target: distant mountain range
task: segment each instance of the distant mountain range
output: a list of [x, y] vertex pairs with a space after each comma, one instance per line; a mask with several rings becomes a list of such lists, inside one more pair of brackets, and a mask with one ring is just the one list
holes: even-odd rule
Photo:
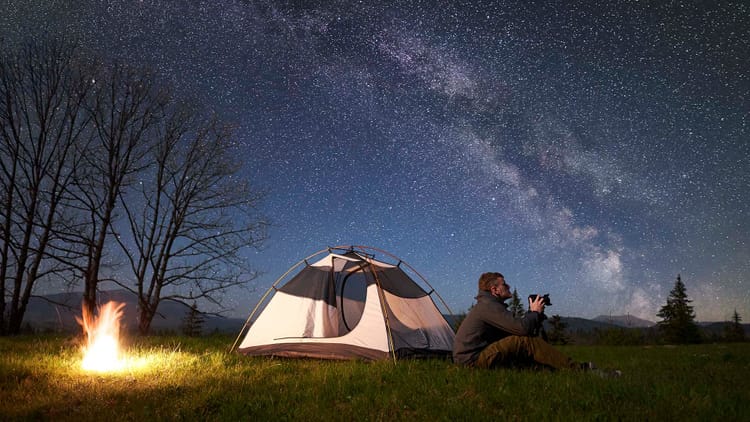
[[[82, 330], [74, 317], [81, 315], [82, 292], [63, 293], [31, 298], [24, 317], [24, 326], [40, 332], [74, 332]], [[615, 328], [647, 329], [654, 327], [656, 323], [629, 315], [600, 315], [593, 319], [573, 317], [561, 317], [561, 321], [566, 324], [567, 331], [585, 333], [595, 330], [605, 330]], [[152, 322], [152, 333], [181, 332], [185, 318], [190, 308], [184, 304], [173, 301], [163, 301], [159, 306], [158, 311]], [[126, 331], [137, 331], [137, 302], [136, 295], [125, 290], [101, 291], [98, 298], [101, 304], [111, 301], [125, 303], [124, 316], [121, 323]], [[239, 332], [245, 321], [237, 318], [228, 318], [212, 315], [204, 315], [203, 334], [217, 332], [234, 334]], [[727, 322], [701, 322], [697, 324], [705, 331], [721, 333]], [[459, 319], [461, 315], [449, 316], [445, 317], [451, 323]], [[750, 324], [743, 324], [746, 333], [750, 334]], [[549, 319], [545, 324], [549, 331]]]
[[596, 321], [603, 322], [617, 326], [628, 328], [647, 328], [652, 327], [656, 325], [654, 322], [638, 318], [634, 316], [630, 315], [611, 315], [607, 316], [603, 315], [599, 315], [592, 320]]
[[[53, 294], [41, 297], [31, 297], [24, 318], [24, 327], [31, 327], [34, 331], [51, 332], [74, 332], [82, 329], [74, 317], [81, 315], [82, 292], [78, 292]], [[160, 303], [151, 325], [152, 333], [169, 332], [180, 332], [190, 308], [184, 304], [168, 300]], [[137, 299], [136, 295], [125, 290], [101, 291], [98, 296], [99, 302], [103, 304], [109, 301], [125, 303], [124, 315], [121, 321], [122, 327], [128, 331], [137, 331]], [[213, 315], [204, 315], [203, 331], [205, 334], [213, 332], [238, 333], [245, 321], [240, 319], [226, 318]]]
[[[594, 330], [604, 330], [616, 328], [622, 328], [638, 330], [645, 330], [656, 329], [657, 324], [654, 322], [638, 318], [631, 315], [609, 315], [605, 316], [601, 315], [593, 319], [587, 319], [572, 317], [561, 317], [561, 321], [566, 324], [566, 330], [571, 333], [588, 333]], [[727, 322], [722, 320], [721, 322], [696, 322], [700, 330], [705, 334], [711, 336], [711, 335], [720, 336], [724, 333]], [[742, 324], [746, 335], [750, 339], [750, 324]], [[547, 330], [551, 329], [548, 320], [544, 322]]]
[[[594, 330], [605, 330], [619, 327], [620, 326], [610, 322], [601, 321], [594, 319], [589, 319], [574, 317], [561, 317], [561, 322], [565, 324], [567, 331], [572, 332], [584, 332], [582, 333], [590, 332]], [[545, 327], [547, 330], [551, 330], [549, 319], [545, 321]]]

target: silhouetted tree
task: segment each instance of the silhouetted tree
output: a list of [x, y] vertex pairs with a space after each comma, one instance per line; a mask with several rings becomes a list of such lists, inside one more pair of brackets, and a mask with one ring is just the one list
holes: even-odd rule
[[740, 342], [745, 341], [745, 333], [744, 328], [741, 323], [742, 319], [735, 308], [731, 321], [727, 323], [724, 328], [724, 340], [731, 342]]
[[203, 330], [203, 325], [205, 321], [204, 315], [198, 310], [197, 303], [194, 301], [185, 316], [183, 320], [182, 329], [183, 334], [190, 337], [196, 337], [201, 335]]
[[71, 229], [71, 235], [79, 234], [78, 241], [84, 247], [86, 260], [80, 267], [84, 283], [83, 304], [93, 315], [96, 305], [97, 288], [100, 282], [100, 271], [106, 251], [107, 240], [114, 232], [113, 225], [117, 218], [116, 207], [121, 192], [134, 181], [134, 176], [146, 166], [145, 158], [150, 148], [149, 140], [156, 123], [162, 119], [167, 97], [157, 87], [153, 76], [144, 70], [135, 69], [120, 62], [102, 68], [94, 79], [94, 94], [87, 107], [94, 129], [94, 136], [86, 150], [78, 151], [84, 159], [83, 164], [76, 168], [75, 195], [80, 215], [84, 217], [78, 227]]
[[568, 344], [570, 340], [568, 335], [566, 331], [568, 325], [562, 321], [560, 315], [554, 315], [549, 319], [549, 323], [553, 329], [548, 333], [548, 341], [553, 344], [557, 344], [562, 345]]
[[[265, 238], [265, 221], [256, 214], [256, 205], [264, 194], [252, 188], [240, 173], [242, 163], [230, 128], [216, 118], [182, 106], [149, 72], [120, 63], [108, 64], [84, 60], [76, 54], [76, 45], [60, 41], [32, 42], [20, 49], [0, 41], [0, 335], [18, 332], [35, 282], [57, 276], [71, 284], [83, 281], [83, 306], [91, 316], [95, 313], [98, 285], [105, 280], [102, 269], [117, 250], [110, 247], [119, 243], [135, 274], [135, 285], [108, 279], [139, 294], [139, 328], [146, 333], [160, 300], [189, 301], [200, 297], [221, 305], [221, 293], [228, 288], [246, 283], [255, 277], [240, 255], [241, 248], [256, 246]], [[127, 227], [121, 223], [122, 210], [127, 216]]]
[[664, 340], [670, 343], [696, 343], [701, 341], [700, 334], [697, 326], [694, 321], [695, 315], [687, 295], [685, 286], [678, 275], [674, 287], [671, 291], [666, 303], [656, 315], [663, 319], [658, 323], [658, 327], [662, 335]]
[[[0, 328], [0, 334], [19, 334], [27, 304], [37, 282], [43, 279], [49, 280], [70, 268], [57, 261], [74, 253], [65, 242], [62, 227], [66, 212], [64, 206], [66, 190], [82, 157], [75, 151], [85, 147], [90, 119], [83, 110], [91, 88], [90, 77], [78, 61], [77, 46], [64, 40], [43, 39], [39, 41], [31, 41], [19, 48], [12, 48], [0, 39], [0, 154]], [[6, 310], [6, 295], [11, 296]]]
[[238, 253], [244, 248], [258, 246], [265, 237], [265, 222], [254, 210], [264, 194], [251, 188], [249, 182], [239, 174], [242, 164], [232, 146], [232, 130], [214, 116], [204, 117], [197, 111], [183, 104], [172, 102], [165, 119], [157, 124], [157, 137], [151, 151], [148, 170], [140, 172], [140, 185], [129, 194], [121, 193], [121, 206], [127, 215], [131, 236], [127, 236], [128, 243], [117, 237], [135, 276], [135, 289], [125, 283], [121, 286], [137, 293], [139, 301], [139, 332], [146, 335], [160, 302], [166, 299], [183, 302], [202, 297], [220, 305], [219, 294], [230, 287], [246, 283], [256, 276]]
[[512, 293], [511, 301], [509, 306], [509, 310], [515, 318], [522, 318], [525, 314], [525, 310], [523, 302], [520, 299], [515, 287]]

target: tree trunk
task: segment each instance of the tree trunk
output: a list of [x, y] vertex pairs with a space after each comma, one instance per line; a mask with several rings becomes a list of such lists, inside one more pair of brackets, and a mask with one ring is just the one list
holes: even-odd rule
[[97, 294], [96, 290], [97, 286], [96, 280], [97, 276], [93, 262], [89, 262], [87, 268], [84, 278], [84, 289], [82, 301], [82, 306], [89, 315], [95, 315], [97, 300]]
[[139, 310], [138, 325], [139, 334], [142, 336], [147, 336], [150, 332], [150, 326], [154, 317], [156, 308], [149, 303], [141, 306]]

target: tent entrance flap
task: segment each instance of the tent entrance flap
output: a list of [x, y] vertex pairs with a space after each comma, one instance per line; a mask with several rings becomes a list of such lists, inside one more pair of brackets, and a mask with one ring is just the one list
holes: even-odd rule
[[367, 283], [361, 272], [354, 272], [345, 275], [340, 283], [339, 298], [339, 303], [342, 327], [348, 332], [355, 328], [362, 316], [365, 306], [367, 290]]

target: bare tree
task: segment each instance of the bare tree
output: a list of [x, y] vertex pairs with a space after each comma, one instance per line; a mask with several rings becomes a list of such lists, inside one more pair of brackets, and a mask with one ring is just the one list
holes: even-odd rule
[[159, 303], [165, 299], [186, 303], [199, 297], [220, 305], [220, 293], [231, 287], [247, 283], [255, 276], [238, 254], [243, 248], [257, 246], [265, 237], [265, 222], [254, 210], [263, 193], [253, 189], [240, 175], [240, 163], [232, 147], [232, 130], [214, 117], [203, 118], [194, 110], [177, 104], [161, 124], [157, 143], [153, 149], [153, 166], [142, 174], [139, 197], [122, 195], [122, 205], [127, 215], [132, 237], [117, 237], [127, 257], [136, 279], [136, 287], [122, 286], [138, 294], [139, 304], [139, 332], [147, 334]]
[[[139, 294], [140, 330], [146, 334], [160, 301], [169, 299], [185, 302], [203, 298], [218, 304], [224, 289], [249, 282], [255, 275], [240, 258], [242, 248], [258, 245], [265, 236], [265, 222], [255, 212], [255, 205], [263, 196], [240, 177], [240, 164], [233, 152], [232, 130], [214, 117], [202, 117], [196, 110], [181, 106], [164, 91], [158, 89], [155, 80], [149, 73], [120, 64], [94, 67], [78, 61], [76, 44], [45, 41], [14, 50], [0, 41], [0, 209], [0, 334], [17, 333], [36, 282], [58, 277], [72, 284], [84, 279], [84, 306], [89, 315], [95, 311], [97, 291], [113, 238], [120, 244], [137, 282], [113, 281]], [[117, 210], [126, 212], [127, 221], [118, 220]], [[124, 228], [124, 237], [116, 228]]]
[[145, 158], [148, 152], [150, 132], [161, 119], [167, 96], [157, 88], [155, 79], [148, 72], [116, 62], [102, 71], [94, 81], [95, 94], [88, 107], [94, 130], [94, 139], [85, 151], [81, 151], [85, 163], [77, 168], [75, 186], [75, 206], [84, 217], [77, 227], [70, 227], [69, 236], [77, 236], [77, 242], [83, 246], [86, 257], [79, 269], [83, 276], [84, 283], [83, 304], [90, 314], [94, 313], [101, 268], [104, 262], [108, 237], [112, 235], [112, 227], [117, 218], [116, 210], [118, 198], [122, 190], [131, 184], [134, 178], [146, 165]]
[[[43, 40], [29, 43], [18, 49], [2, 44], [3, 56], [0, 60], [0, 184], [2, 199], [0, 266], [0, 334], [15, 334], [19, 332], [26, 308], [36, 283], [64, 270], [49, 252], [54, 249], [57, 226], [62, 220], [64, 192], [71, 181], [77, 158], [73, 151], [85, 143], [88, 120], [82, 109], [90, 88], [89, 78], [77, 61], [75, 44], [64, 41]], [[5, 303], [6, 296], [11, 296], [8, 308]]]

